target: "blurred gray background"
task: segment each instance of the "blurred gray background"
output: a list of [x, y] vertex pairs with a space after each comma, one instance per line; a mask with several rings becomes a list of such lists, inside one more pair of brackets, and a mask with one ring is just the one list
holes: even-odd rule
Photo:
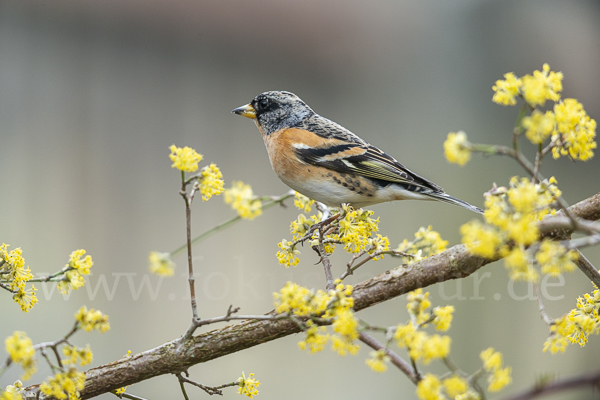
[[[523, 75], [548, 64], [564, 73], [564, 97], [579, 98], [592, 118], [600, 118], [600, 5], [594, 1], [328, 1], [54, 0], [1, 0], [0, 15], [0, 241], [20, 248], [33, 273], [51, 273], [63, 267], [71, 251], [84, 247], [96, 262], [87, 286], [65, 298], [49, 285], [38, 285], [40, 302], [28, 315], [21, 312], [6, 293], [1, 293], [0, 338], [24, 329], [35, 342], [58, 339], [71, 328], [74, 312], [83, 304], [109, 314], [113, 328], [107, 333], [78, 333], [72, 341], [81, 346], [90, 343], [95, 353], [94, 366], [155, 347], [182, 334], [190, 322], [183, 256], [174, 278], [161, 279], [147, 274], [147, 257], [150, 250], [169, 251], [183, 243], [185, 235], [183, 202], [178, 194], [179, 173], [170, 168], [168, 145], [192, 146], [222, 169], [228, 187], [234, 179], [250, 183], [258, 195], [278, 195], [288, 190], [273, 174], [260, 135], [252, 122], [229, 113], [264, 90], [294, 91], [315, 110], [389, 152], [414, 171], [442, 185], [450, 193], [479, 206], [492, 183], [507, 184], [511, 176], [525, 173], [510, 159], [476, 157], [463, 168], [446, 162], [441, 145], [449, 131], [465, 130], [473, 142], [508, 144], [518, 109], [492, 104], [492, 85], [508, 71]], [[511, 284], [502, 262], [482, 268], [475, 277], [430, 288], [433, 304], [452, 304], [456, 309], [452, 335], [452, 359], [468, 372], [480, 367], [479, 352], [490, 346], [502, 352], [515, 380], [504, 395], [525, 389], [544, 373], [565, 376], [600, 368], [600, 338], [594, 335], [585, 349], [573, 344], [564, 354], [541, 353], [547, 330], [525, 284]], [[277, 242], [289, 236], [289, 224], [299, 212], [292, 207], [271, 209], [253, 222], [245, 221], [194, 248], [200, 314], [204, 317], [223, 315], [230, 304], [241, 306], [244, 314], [260, 314], [272, 309], [272, 297], [289, 279], [310, 287], [324, 287], [324, 275], [312, 250], [304, 248], [299, 267], [286, 269], [276, 262]], [[313, 355], [298, 350], [299, 334], [191, 368], [192, 377], [209, 386], [236, 380], [242, 371], [255, 373], [261, 383], [259, 399], [302, 398], [416, 398], [413, 385], [396, 369], [377, 375], [363, 363], [370, 350], [343, 359], [329, 350]], [[400, 202], [374, 206], [382, 231], [395, 246], [422, 226], [433, 225], [452, 245], [460, 241], [458, 228], [475, 216], [465, 210], [438, 203]], [[599, 157], [586, 163], [547, 159], [542, 171], [547, 176], [555, 175], [571, 204], [598, 192]], [[574, 307], [576, 297], [593, 289], [588, 281], [577, 271], [547, 287], [545, 305], [554, 318]], [[236, 214], [218, 197], [206, 203], [196, 201], [192, 214], [195, 235]], [[164, 376], [129, 387], [130, 392], [149, 399], [182, 398], [175, 377]], [[404, 297], [360, 313], [368, 321], [388, 326], [407, 321]], [[393, 259], [367, 265], [349, 281], [354, 283], [398, 265]], [[1, 379], [4, 387], [21, 374], [15, 367]], [[334, 257], [337, 276], [343, 271], [346, 255]], [[553, 398], [592, 398], [589, 390]], [[588, 248], [584, 253], [599, 266], [600, 251]], [[42, 369], [28, 384], [40, 382], [50, 371]], [[441, 373], [445, 371], [437, 361], [423, 369]], [[223, 398], [239, 398], [236, 389], [229, 389]], [[208, 396], [189, 387], [194, 399]]]

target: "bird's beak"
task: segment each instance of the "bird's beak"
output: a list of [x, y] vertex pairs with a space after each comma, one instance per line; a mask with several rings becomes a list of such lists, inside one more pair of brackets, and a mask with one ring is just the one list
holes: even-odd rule
[[236, 108], [232, 111], [232, 113], [246, 117], [251, 119], [255, 119], [256, 117], [256, 111], [254, 107], [250, 104], [246, 104], [246, 105]]

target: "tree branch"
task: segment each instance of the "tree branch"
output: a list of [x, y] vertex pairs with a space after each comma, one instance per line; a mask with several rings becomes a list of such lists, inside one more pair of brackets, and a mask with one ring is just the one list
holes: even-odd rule
[[[177, 374], [196, 364], [205, 362], [301, 331], [297, 323], [289, 320], [253, 320], [204, 333], [186, 340], [180, 338], [133, 356], [91, 369], [86, 372], [85, 387], [81, 393], [81, 399], [86, 399], [163, 374]], [[423, 288], [439, 282], [467, 277], [485, 265], [499, 258], [489, 259], [471, 254], [464, 245], [456, 245], [444, 252], [408, 266], [402, 266], [391, 270], [355, 285], [353, 293], [355, 311], [359, 311], [419, 288]], [[570, 211], [580, 218], [590, 220], [600, 219], [600, 193], [570, 207]], [[545, 236], [550, 236], [556, 229], [552, 222], [558, 215], [544, 220], [540, 225], [540, 232]], [[25, 399], [34, 399], [36, 396], [36, 385], [26, 389]]]
[[577, 376], [559, 381], [553, 381], [546, 383], [538, 384], [533, 388], [531, 389], [516, 395], [505, 399], [506, 400], [530, 400], [541, 396], [559, 393], [567, 390], [590, 386], [595, 390], [600, 389], [600, 371], [595, 372], [590, 374]]

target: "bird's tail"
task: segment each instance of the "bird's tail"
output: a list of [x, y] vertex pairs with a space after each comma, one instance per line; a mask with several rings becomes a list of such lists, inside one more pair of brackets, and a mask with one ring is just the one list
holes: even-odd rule
[[485, 212], [481, 208], [474, 206], [466, 202], [451, 196], [444, 192], [440, 192], [438, 193], [428, 193], [427, 195], [432, 198], [436, 200], [444, 202], [463, 207], [479, 214], [483, 214]]

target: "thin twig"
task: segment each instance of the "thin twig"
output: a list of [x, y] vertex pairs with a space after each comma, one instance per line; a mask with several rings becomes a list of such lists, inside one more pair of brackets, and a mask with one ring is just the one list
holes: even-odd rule
[[409, 257], [411, 258], [415, 256], [401, 251], [393, 250], [380, 250], [376, 251], [369, 255], [354, 266], [353, 265], [356, 260], [362, 256], [369, 253], [364, 250], [359, 253], [353, 256], [347, 264], [347, 270], [341, 275], [339, 279], [343, 280], [350, 275], [352, 275], [354, 271], [369, 261], [379, 256], [384, 255], [390, 255], [400, 257]]
[[595, 283], [597, 287], [600, 287], [600, 273], [582, 253], [577, 249], [578, 257], [575, 263], [578, 267], [591, 281]]
[[[66, 281], [67, 279], [65, 274], [70, 271], [74, 269], [75, 268], [68, 266], [70, 267], [65, 267], [59, 271], [44, 277], [41, 277], [33, 278], [27, 281], [28, 282], [53, 282]], [[61, 277], [58, 279], [54, 279], [58, 277]]]
[[361, 332], [359, 335], [359, 339], [364, 343], [375, 350], [384, 350], [390, 358], [391, 362], [405, 374], [415, 385], [418, 381], [418, 374], [414, 368], [412, 367], [403, 359], [397, 354], [384, 346], [383, 344], [373, 337], [365, 332]]
[[533, 282], [533, 286], [535, 290], [535, 293], [538, 303], [540, 315], [543, 321], [549, 326], [553, 324], [554, 320], [550, 318], [545, 309], [539, 287], [536, 282]]
[[[147, 400], [143, 398], [129, 393], [124, 392], [120, 394], [114, 394], [120, 398], [126, 398], [134, 400]], [[188, 398], [187, 400], [189, 400]]]
[[[203, 240], [229, 227], [242, 220], [243, 218], [238, 215], [215, 226], [196, 237], [191, 240], [191, 244], [194, 245]], [[293, 192], [291, 193], [289, 192], [285, 194], [280, 196], [274, 197], [268, 202], [262, 205], [262, 210], [268, 209], [278, 204], [282, 204], [287, 199], [294, 196]], [[187, 249], [187, 241], [186, 243], [174, 250], [170, 253], [171, 257], [175, 257]]]
[[185, 377], [180, 373], [176, 374], [176, 375], [185, 394], [182, 382], [190, 384], [200, 388], [210, 395], [216, 395], [214, 394], [223, 395], [221, 389], [228, 387], [236, 386], [239, 384], [236, 382], [232, 382], [225, 384], [213, 387], [206, 386], [194, 381], [189, 379]]
[[534, 170], [532, 176], [532, 183], [537, 183], [537, 178], [540, 170], [542, 159], [544, 155], [542, 147], [542, 143], [539, 143], [535, 158], [534, 166]]
[[[191, 206], [197, 187], [195, 183], [188, 195], [187, 190], [187, 185], [191, 183], [194, 179], [185, 180], [185, 175], [184, 171], [181, 171], [182, 186], [180, 192], [181, 195], [185, 203], [186, 227], [186, 241], [187, 247], [188, 269], [188, 278], [191, 300], [190, 300], [192, 311], [192, 321], [195, 321], [199, 319], [197, 308], [197, 303], [195, 289], [195, 280], [193, 266], [191, 239]], [[192, 325], [186, 334], [186, 336], [190, 335], [194, 332], [189, 332], [194, 326], [193, 322]]]
[[6, 285], [0, 282], [0, 287], [14, 294], [18, 293], [18, 291], [16, 290], [12, 290], [9, 285]]
[[505, 400], [530, 400], [542, 396], [559, 393], [568, 390], [591, 386], [593, 390], [598, 390], [600, 387], [600, 370], [592, 373], [573, 377], [557, 381], [538, 384], [534, 387], [521, 393], [504, 399]]

